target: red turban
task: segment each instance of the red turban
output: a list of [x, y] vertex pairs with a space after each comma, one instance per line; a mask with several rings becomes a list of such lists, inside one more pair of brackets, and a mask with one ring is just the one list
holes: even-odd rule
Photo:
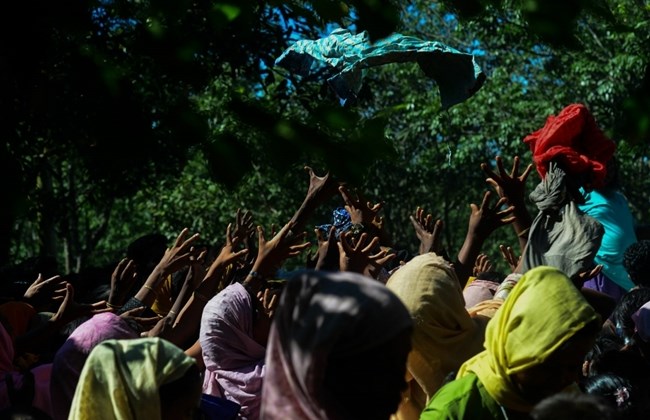
[[523, 141], [530, 146], [538, 173], [544, 178], [548, 168], [548, 163], [554, 159], [560, 162], [564, 170], [570, 174], [577, 174], [588, 173], [593, 187], [602, 187], [606, 174], [606, 164], [613, 156], [615, 149], [615, 143], [604, 135], [597, 125], [594, 118], [585, 106], [581, 104], [571, 104], [563, 109], [557, 116], [549, 116], [544, 127], [525, 137]]

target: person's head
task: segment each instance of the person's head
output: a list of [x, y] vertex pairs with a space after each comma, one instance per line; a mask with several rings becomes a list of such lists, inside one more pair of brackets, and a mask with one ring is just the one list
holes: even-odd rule
[[638, 288], [630, 291], [623, 295], [617, 303], [611, 317], [616, 329], [616, 333], [620, 338], [624, 340], [625, 344], [632, 344], [635, 331], [635, 324], [632, 315], [640, 309], [645, 303], [650, 301], [650, 288]]
[[586, 377], [592, 375], [592, 366], [596, 369], [603, 355], [609, 351], [620, 351], [624, 344], [623, 342], [617, 335], [606, 334], [600, 333], [596, 339], [591, 349], [586, 355], [583, 364], [583, 376]]
[[614, 374], [625, 378], [635, 384], [645, 383], [650, 376], [650, 366], [635, 347], [631, 346], [620, 350], [610, 350], [605, 352], [596, 360], [591, 364], [590, 375]]
[[650, 287], [650, 240], [641, 240], [630, 245], [624, 252], [623, 264], [630, 278], [635, 285], [646, 287]]
[[201, 381], [200, 374], [193, 359], [172, 343], [159, 338], [140, 338], [125, 340], [107, 340], [96, 346], [91, 352], [83, 368], [74, 396], [69, 419], [92, 419], [97, 417], [98, 413], [111, 413], [114, 418], [191, 419], [193, 409], [198, 408], [201, 391]]
[[530, 418], [534, 420], [615, 420], [620, 418], [617, 412], [596, 396], [583, 394], [561, 394], [553, 395], [543, 400], [537, 404], [530, 414]]
[[399, 298], [379, 282], [354, 273], [305, 272], [290, 279], [283, 292], [272, 327], [269, 343], [265, 384], [263, 393], [262, 414], [275, 418], [361, 418], [386, 419], [397, 410], [406, 382], [406, 359], [410, 349], [411, 317]]
[[627, 418], [632, 418], [636, 417], [636, 397], [635, 390], [630, 381], [618, 375], [605, 373], [593, 376], [587, 379], [584, 383], [582, 387], [585, 393], [599, 397], [610, 406], [616, 409]]
[[133, 260], [136, 266], [137, 276], [146, 278], [163, 256], [168, 246], [166, 237], [161, 234], [147, 234], [136, 239], [127, 247], [127, 258]]
[[588, 324], [557, 348], [544, 360], [526, 369], [513, 373], [511, 378], [520, 393], [526, 400], [535, 402], [561, 391], [570, 385], [577, 383], [582, 375], [582, 367], [586, 353], [591, 349], [596, 335], [599, 330], [599, 323], [595, 321]]
[[576, 382], [580, 376], [584, 356], [590, 349], [600, 328], [600, 318], [564, 273], [552, 267], [540, 266], [526, 272], [519, 281], [487, 327], [485, 344], [486, 350], [463, 365], [460, 372], [461, 376], [469, 372], [474, 372], [497, 402], [512, 410], [528, 412], [538, 402]]
[[95, 346], [108, 339], [134, 339], [138, 337], [135, 330], [121, 317], [110, 312], [96, 315], [77, 326], [54, 356], [52, 368], [52, 380], [50, 390], [52, 397], [53, 416], [55, 420], [67, 419], [72, 401], [78, 381], [87, 358]]
[[207, 394], [218, 395], [209, 390], [214, 389], [221, 394], [226, 391], [232, 400], [241, 406], [241, 415], [245, 417], [256, 416], [259, 412], [261, 393], [269, 326], [268, 325], [269, 312], [260, 307], [258, 298], [254, 296], [240, 283], [233, 283], [221, 291], [206, 304], [202, 314], [199, 337], [205, 369]]
[[447, 374], [453, 370], [457, 370], [463, 362], [483, 349], [484, 328], [470, 317], [465, 307], [465, 300], [457, 277], [451, 265], [441, 257], [433, 253], [428, 253], [413, 258], [389, 278], [386, 286], [398, 296], [407, 308], [414, 322], [412, 354], [409, 358], [408, 369], [426, 395], [430, 398], [438, 390]]

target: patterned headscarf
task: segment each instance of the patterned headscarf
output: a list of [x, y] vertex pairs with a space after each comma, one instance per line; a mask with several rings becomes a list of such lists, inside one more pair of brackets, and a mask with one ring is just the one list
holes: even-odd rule
[[332, 215], [333, 220], [332, 224], [325, 224], [317, 226], [317, 230], [318, 229], [322, 231], [327, 235], [332, 227], [336, 228], [335, 229], [335, 235], [338, 240], [340, 234], [349, 230], [352, 226], [351, 218], [350, 215], [346, 209], [342, 207], [337, 207], [339, 208], [334, 209]]

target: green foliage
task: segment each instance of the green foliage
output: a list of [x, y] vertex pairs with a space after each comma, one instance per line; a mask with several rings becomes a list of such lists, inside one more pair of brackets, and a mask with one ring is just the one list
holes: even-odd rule
[[[532, 1], [488, 0], [398, 3], [380, 0], [262, 2], [193, 0], [132, 2], [87, 0], [64, 6], [32, 1], [12, 4], [15, 33], [2, 33], [13, 42], [3, 45], [6, 112], [2, 132], [7, 144], [0, 150], [0, 166], [6, 179], [14, 179], [6, 192], [8, 214], [1, 225], [0, 264], [10, 256], [15, 262], [32, 255], [57, 255], [68, 272], [120, 258], [129, 242], [146, 233], [163, 232], [171, 241], [184, 226], [201, 233], [205, 242], [218, 243], [238, 207], [252, 210], [258, 223], [268, 226], [286, 221], [300, 204], [307, 187], [303, 164], [361, 188], [372, 201], [385, 201], [385, 221], [397, 245], [415, 252], [417, 244], [407, 217], [419, 205], [445, 221], [445, 242], [453, 254], [464, 239], [470, 202], [479, 203], [487, 186], [478, 165], [501, 154], [508, 164], [514, 154], [531, 161], [522, 137], [542, 126], [547, 117], [573, 102], [586, 103], [608, 135], [617, 141], [623, 176], [623, 190], [629, 196], [638, 223], [647, 223], [649, 215], [648, 138], [650, 131], [649, 10], [645, 1]], [[434, 82], [426, 78], [415, 64], [388, 65], [369, 73], [355, 108], [343, 108], [326, 85], [298, 79], [274, 68], [274, 61], [296, 38], [316, 38], [331, 23], [368, 30], [375, 40], [395, 31], [428, 40], [435, 40], [475, 55], [489, 78], [481, 90], [465, 102], [442, 112]], [[498, 230], [486, 250], [496, 260], [498, 243], [516, 244], [511, 228]], [[335, 197], [315, 214], [313, 224], [328, 222], [332, 208], [343, 203]], [[539, 178], [533, 172], [527, 184], [531, 190]]]

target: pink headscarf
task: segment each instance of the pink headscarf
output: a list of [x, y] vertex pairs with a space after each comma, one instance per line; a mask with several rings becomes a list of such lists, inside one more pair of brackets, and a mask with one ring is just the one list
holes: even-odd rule
[[494, 295], [499, 286], [499, 283], [487, 280], [475, 279], [462, 291], [465, 302], [465, 307], [470, 308], [482, 302], [493, 298]]
[[234, 283], [226, 288], [208, 302], [203, 311], [199, 337], [206, 369], [203, 390], [205, 394], [222, 397], [235, 402], [241, 406], [240, 416], [245, 419], [257, 419], [259, 415], [263, 379], [265, 371], [265, 347], [253, 340], [253, 301], [247, 290], [240, 283]]
[[88, 356], [95, 346], [108, 339], [130, 339], [137, 338], [137, 334], [122, 317], [109, 312], [95, 315], [75, 329], [55, 355], [52, 371], [51, 387], [53, 420], [63, 420], [67, 419], [77, 384], [82, 370]]
[[[351, 359], [360, 357], [370, 351], [381, 352], [381, 346], [413, 325], [409, 312], [399, 298], [380, 282], [355, 273], [345, 272], [337, 273], [309, 272], [290, 279], [284, 290], [271, 329], [268, 347], [268, 371], [265, 379], [262, 403], [262, 416], [266, 419], [305, 419], [316, 420], [348, 418], [350, 413], [340, 412], [346, 409], [338, 405], [330, 390], [324, 385], [327, 369], [333, 369], [327, 362], [336, 357]], [[351, 376], [350, 381], [364, 380]], [[361, 381], [359, 387], [365, 386]]]

